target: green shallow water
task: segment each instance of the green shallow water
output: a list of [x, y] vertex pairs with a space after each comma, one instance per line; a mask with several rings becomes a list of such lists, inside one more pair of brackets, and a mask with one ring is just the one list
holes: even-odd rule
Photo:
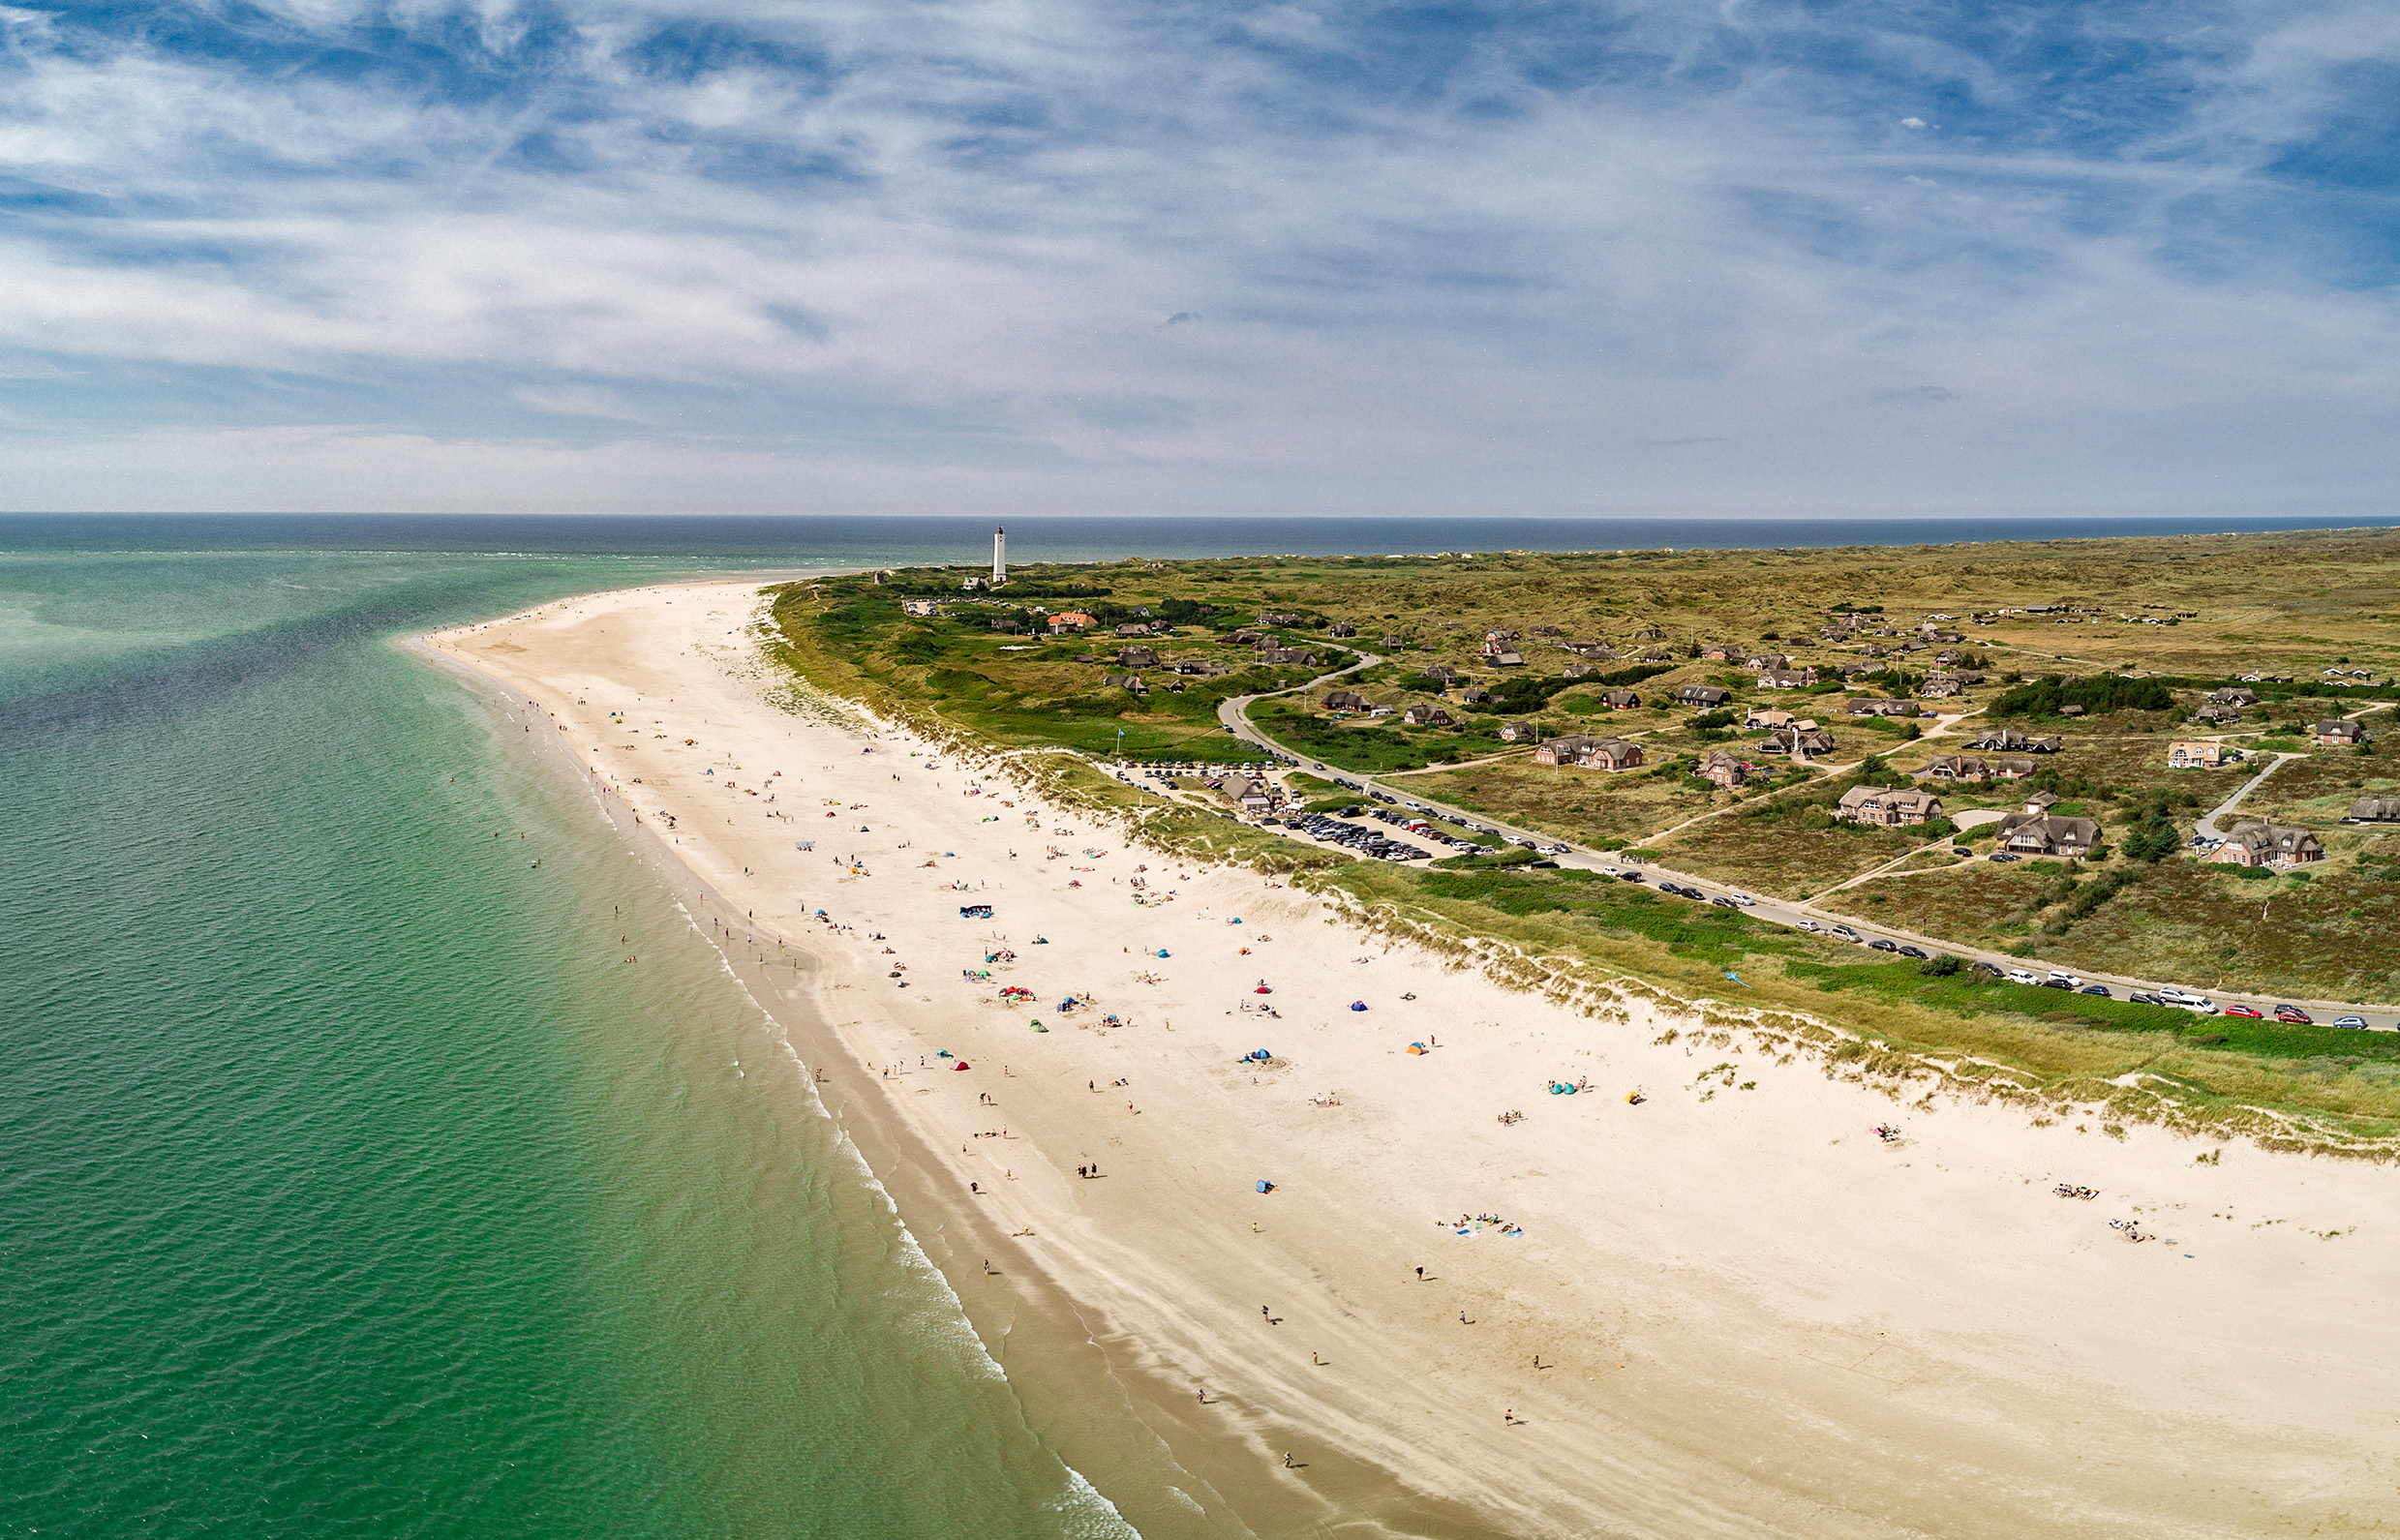
[[0, 556], [0, 1535], [1023, 1536], [1131, 1534], [1025, 1426], [1012, 1393], [815, 1100], [778, 1034], [568, 776], [536, 761], [507, 710], [394, 645], [395, 636], [697, 566], [669, 560], [403, 554]]

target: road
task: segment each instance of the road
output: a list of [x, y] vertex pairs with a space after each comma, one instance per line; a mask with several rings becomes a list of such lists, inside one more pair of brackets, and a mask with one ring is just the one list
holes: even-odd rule
[[[1563, 866], [1611, 873], [1638, 867], [1625, 859], [1577, 847], [1548, 833], [1520, 829], [1428, 799], [1409, 789], [1391, 787], [1370, 774], [1329, 769], [1271, 740], [1249, 722], [1248, 705], [1266, 696], [1234, 697], [1221, 704], [1219, 716], [1230, 732], [1276, 756], [1350, 780], [1407, 808], [1450, 819], [1462, 819], [1547, 849], [1566, 842], [1567, 848], [1551, 856]], [[1868, 944], [1879, 938], [1987, 964], [2003, 972], [2020, 967], [2042, 976], [2050, 964], [1971, 947], [1821, 910], [1805, 902], [1763, 898], [1742, 907], [1754, 918], [1794, 927], [1827, 929], [1837, 924], [1851, 928]], [[2364, 1015], [2373, 1030], [2400, 1030], [2400, 1016], [2387, 1007], [2372, 1009], [2353, 1003], [2197, 989], [2221, 1005], [2243, 1004], [2265, 1010], [2270, 1020], [2276, 1004], [2295, 1004], [2324, 1023], [2342, 1013]], [[1733, 896], [1741, 891], [1724, 884], [1649, 863], [1637, 863], [1648, 884], [1663, 878], [1714, 895]], [[2137, 991], [2157, 992], [2171, 983], [2081, 970], [2071, 970], [2085, 981], [2108, 984], [2121, 994]], [[1382, 660], [1361, 652], [1360, 661], [1294, 688], [1310, 691]], [[2278, 767], [2269, 765], [2210, 815], [2210, 820], [2226, 812]], [[1942, 848], [1948, 842], [1936, 840], [1923, 849]]]
[[2305, 756], [2294, 753], [2278, 753], [2275, 759], [2238, 788], [2220, 804], [2196, 823], [2197, 832], [2211, 838], [2224, 839], [2227, 832], [2218, 827], [2217, 820], [2230, 813], [2254, 790], [2289, 761]]

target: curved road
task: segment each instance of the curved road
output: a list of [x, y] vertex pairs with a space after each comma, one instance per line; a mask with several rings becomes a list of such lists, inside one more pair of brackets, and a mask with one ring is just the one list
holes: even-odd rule
[[[2040, 974], [2049, 970], [2046, 963], [1987, 951], [1817, 909], [1806, 902], [1759, 898], [1743, 910], [1758, 919], [1796, 927], [1807, 924], [1819, 930], [1845, 924], [1866, 941], [1881, 938], [1958, 955], [1966, 962], [1982, 962], [2004, 972], [2017, 967]], [[2276, 1004], [2295, 1004], [2324, 1024], [2335, 1014], [2363, 1014], [2375, 1030], [2400, 1030], [2400, 1020], [2389, 1007], [2366, 1008], [2353, 1003], [2194, 989], [2222, 1004], [2246, 1004], [2265, 1011], [2269, 1021]], [[1452, 807], [1408, 790], [1386, 786], [1371, 774], [1347, 770], [1327, 770], [1413, 809], [1462, 819], [1547, 847], [1563, 843], [1557, 836], [1504, 825], [1485, 815]], [[1247, 707], [1267, 695], [1232, 697], [1220, 705], [1219, 717], [1230, 732], [1282, 759], [1325, 769], [1308, 757], [1272, 740], [1248, 721]], [[1637, 864], [1570, 844], [1554, 858], [1561, 865], [1611, 873]], [[1740, 891], [1718, 882], [1642, 862], [1646, 882], [1665, 878], [1713, 895], [1732, 896]], [[2165, 982], [2072, 969], [2083, 981], [2106, 983], [2119, 992], [2159, 991]], [[2226, 813], [2292, 755], [2279, 755], [2276, 763], [2265, 768], [2201, 822], [2206, 831], [2215, 818]], [[1356, 662], [1277, 695], [1315, 689], [1383, 660], [1361, 651]], [[1945, 848], [1951, 840], [1930, 841], [1920, 850]]]

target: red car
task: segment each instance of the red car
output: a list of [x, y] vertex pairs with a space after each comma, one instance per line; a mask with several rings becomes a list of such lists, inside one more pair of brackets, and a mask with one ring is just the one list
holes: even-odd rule
[[2298, 1008], [2288, 1005], [2278, 1005], [2275, 1010], [2275, 1017], [2280, 1022], [2288, 1024], [2313, 1024], [2313, 1017]]
[[2235, 1004], [2226, 1006], [2223, 1010], [2223, 1015], [2257, 1019], [2263, 1019], [2264, 1013], [2257, 1009], [2246, 1005]]

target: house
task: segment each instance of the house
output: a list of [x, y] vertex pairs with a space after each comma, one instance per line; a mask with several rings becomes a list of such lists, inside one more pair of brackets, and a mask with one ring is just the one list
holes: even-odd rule
[[1777, 668], [1761, 671], [1757, 678], [1758, 686], [1766, 688], [1800, 688], [1813, 685], [1818, 678], [1813, 666], [1801, 669]]
[[1048, 617], [1048, 629], [1053, 633], [1069, 630], [1082, 631], [1096, 623], [1089, 615], [1078, 612], [1066, 612]]
[[2313, 740], [2322, 746], [2340, 746], [2359, 744], [2367, 739], [2360, 722], [2344, 719], [2332, 719], [2317, 722], [2311, 730]]
[[1152, 628], [1147, 622], [1130, 622], [1116, 626], [1113, 633], [1120, 638], [1146, 637], [1152, 633]]
[[2018, 810], [2002, 817], [1996, 830], [2000, 846], [2012, 854], [2074, 860], [2086, 856], [2099, 839], [2100, 826], [2090, 818], [2054, 815], [2049, 810], [2059, 800], [2052, 793], [2037, 792], [2028, 797]]
[[1859, 786], [1845, 792], [1837, 808], [1837, 816], [1845, 821], [1886, 827], [1920, 825], [1941, 816], [1941, 802], [1932, 793], [1911, 788], [1899, 789]]
[[1151, 668], [1159, 666], [1159, 657], [1154, 649], [1146, 646], [1128, 646], [1119, 649], [1117, 660], [1120, 666], [1131, 668]]
[[1702, 650], [1702, 657], [1711, 661], [1741, 661], [1746, 655], [1746, 650], [1740, 644], [1713, 644]]
[[1598, 698], [1603, 707], [1613, 710], [1636, 709], [1641, 705], [1640, 697], [1634, 690], [1623, 688], [1610, 688], [1602, 691]]
[[2205, 698], [2206, 705], [2229, 706], [2239, 709], [2257, 705], [2260, 699], [2256, 691], [2243, 687], [2236, 686], [2223, 688], [2210, 692]]
[[1578, 661], [1568, 664], [1562, 670], [1564, 678], [1572, 679], [1579, 679], [1600, 672], [1594, 664], [1586, 661]]
[[1917, 692], [1919, 699], [1943, 699], [1964, 695], [1964, 686], [1953, 678], [1936, 676], [1927, 679]]
[[1455, 683], [1459, 677], [1457, 669], [1445, 664], [1436, 664], [1427, 667], [1423, 672], [1426, 678], [1438, 681], [1445, 687]]
[[1748, 767], [1724, 748], [1712, 751], [1700, 761], [1697, 773], [1716, 786], [1726, 788], [1740, 787], [1748, 778]]
[[1669, 649], [1662, 648], [1653, 648], [1642, 652], [1639, 657], [1640, 662], [1675, 662], [1675, 654]]
[[2219, 768], [2228, 762], [2229, 750], [2224, 743], [2213, 740], [2181, 740], [2171, 743], [2167, 766], [2172, 769], [2200, 768]]
[[1559, 645], [1589, 661], [1596, 662], [1613, 660], [1619, 656], [1616, 649], [1601, 641], [1569, 641]]
[[1356, 625], [1347, 621], [1336, 621], [1328, 629], [1328, 635], [1337, 638], [1354, 638], [1357, 634]]
[[2400, 798], [2370, 798], [2358, 799], [2343, 821], [2349, 823], [2400, 823]]
[[1758, 745], [1762, 752], [1786, 753], [1803, 760], [1834, 752], [1836, 744], [1830, 733], [1804, 719]]
[[1411, 706], [1404, 714], [1404, 721], [1413, 726], [1451, 726], [1454, 720], [1440, 707], [1424, 704]]
[[2248, 819], [2234, 825], [2225, 840], [2207, 859], [2247, 866], [2289, 866], [2314, 862], [2324, 859], [2324, 849], [2314, 834], [2305, 830]]
[[1264, 814], [1273, 808], [1274, 800], [1265, 782], [1256, 779], [1249, 779], [1228, 786], [1228, 794], [1246, 813]]
[[1492, 642], [1485, 645], [1480, 654], [1487, 664], [1497, 667], [1506, 667], [1521, 666], [1524, 662], [1522, 655], [1506, 644]]
[[1791, 711], [1773, 708], [1754, 707], [1749, 710], [1744, 725], [1748, 730], [1767, 729], [1782, 729], [1790, 726], [1798, 719]]
[[1361, 694], [1352, 690], [1338, 689], [1330, 691], [1322, 697], [1321, 704], [1325, 710], [1364, 710], [1370, 709], [1371, 703]]
[[1398, 649], [1405, 646], [1405, 639], [1397, 635], [1385, 635], [1380, 644], [1388, 649]]
[[1121, 688], [1136, 694], [1148, 694], [1146, 684], [1137, 676], [1112, 674], [1104, 676], [1103, 683], [1106, 688]]
[[1842, 679], [1848, 680], [1886, 672], [1886, 665], [1874, 662], [1857, 662], [1843, 665], [1839, 672]]
[[2013, 780], [2023, 778], [2035, 773], [2036, 764], [2032, 759], [2021, 757], [2002, 757], [1989, 761], [1990, 772], [1993, 778]]
[[1173, 672], [1187, 676], [1201, 677], [1216, 677], [1230, 674], [1230, 670], [1229, 666], [1211, 659], [1200, 659], [1186, 658], [1177, 660], [1167, 666]]
[[1539, 636], [1552, 637], [1564, 635], [1563, 628], [1553, 625], [1544, 624], [1531, 627], [1530, 634]]
[[933, 617], [940, 613], [939, 601], [927, 598], [906, 598], [901, 602], [904, 614], [914, 617]]
[[2081, 717], [2087, 714], [2087, 709], [2081, 705], [2070, 703], [2059, 707], [2059, 715], [2070, 717]]
[[1503, 740], [1511, 742], [1531, 740], [1535, 737], [1536, 731], [1533, 723], [1523, 721], [1509, 721], [1501, 728], [1500, 736]]
[[1788, 667], [1790, 663], [1789, 657], [1779, 653], [1762, 653], [1749, 656], [1745, 661], [1745, 666], [1750, 669], [1760, 671], [1781, 669]]
[[1318, 660], [1313, 650], [1280, 647], [1261, 649], [1257, 656], [1259, 662], [1271, 665], [1301, 665], [1314, 666]]
[[1954, 781], [1982, 782], [1990, 777], [1990, 768], [1981, 757], [1946, 755], [1934, 757], [1923, 767], [1910, 772], [1913, 776], [1929, 779]]
[[2194, 717], [2195, 721], [2223, 725], [2238, 722], [2241, 716], [2239, 709], [2232, 704], [2204, 704], [2197, 710]]
[[1981, 734], [1971, 746], [1979, 750], [2040, 753], [2054, 753], [2059, 751], [2062, 741], [2059, 738], [2033, 739], [2017, 729], [1993, 729]]
[[1644, 761], [1640, 745], [1623, 740], [1581, 735], [1571, 735], [1547, 740], [1534, 749], [1534, 762], [1540, 765], [1595, 768], [1614, 770], [1637, 767]]
[[1719, 687], [1696, 684], [1682, 687], [1677, 694], [1678, 704], [1713, 709], [1721, 706], [1731, 699], [1730, 691]]
[[996, 619], [988, 622], [992, 631], [1007, 634], [1019, 634], [1024, 628], [1020, 622], [1013, 619]]
[[1957, 649], [1946, 649], [1936, 653], [1934, 661], [1938, 665], [1946, 668], [1955, 666], [1963, 662], [1964, 656], [1963, 652]]
[[1507, 644], [1519, 640], [1519, 633], [1512, 629], [1496, 628], [1487, 630], [1485, 640], [1487, 644]]
[[1489, 704], [1492, 698], [1490, 688], [1480, 684], [1470, 684], [1461, 690], [1460, 697], [1464, 704]]
[[1915, 701], [1904, 699], [1859, 698], [1851, 700], [1847, 707], [1848, 714], [1855, 716], [1915, 716], [1921, 713]]
[[1306, 621], [1306, 617], [1297, 614], [1282, 613], [1261, 613], [1257, 617], [1260, 626], [1284, 627], [1302, 626]]

